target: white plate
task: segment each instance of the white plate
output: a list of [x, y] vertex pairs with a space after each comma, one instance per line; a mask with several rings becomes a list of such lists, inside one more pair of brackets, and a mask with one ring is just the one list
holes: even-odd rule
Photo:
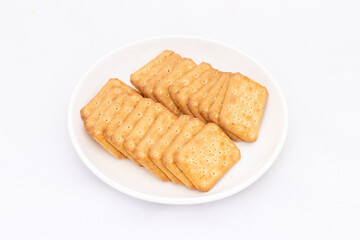
[[[230, 196], [246, 188], [264, 174], [274, 162], [282, 148], [286, 137], [288, 121], [286, 103], [278, 85], [272, 76], [258, 63], [250, 57], [238, 50], [220, 43], [204, 39], [189, 37], [162, 37], [160, 38], [141, 41], [116, 50], [101, 59], [95, 64], [90, 69], [81, 79], [72, 97], [69, 109], [68, 122], [71, 140], [78, 154], [85, 164], [95, 175], [114, 188], [128, 195], [141, 199], [154, 202], [172, 204], [191, 204], [209, 202]], [[96, 94], [109, 78], [116, 77], [130, 85], [129, 76], [134, 72], [165, 49], [173, 50], [182, 56], [193, 59], [198, 64], [203, 61], [210, 63], [213, 67], [222, 71], [239, 72], [248, 76], [266, 87], [269, 95], [260, 130], [258, 140], [254, 143], [241, 142], [236, 144], [240, 149], [242, 156], [241, 160], [207, 193], [190, 190], [185, 187], [168, 182], [164, 183], [156, 178], [144, 168], [139, 167], [129, 160], [117, 160], [88, 135], [83, 126], [83, 122], [80, 117], [80, 109]]]

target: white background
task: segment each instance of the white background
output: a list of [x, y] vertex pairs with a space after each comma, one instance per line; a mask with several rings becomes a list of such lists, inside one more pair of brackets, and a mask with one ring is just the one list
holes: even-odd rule
[[[0, 239], [172, 239], [323, 239], [360, 239], [360, 126], [360, 1], [194, 1], [8, 1], [0, 0], [0, 7], [0, 181]], [[242, 192], [226, 199], [202, 205], [178, 206], [155, 204], [131, 198], [109, 187], [89, 171], [76, 154], [70, 142], [67, 129], [67, 110], [71, 94], [83, 73], [101, 57], [114, 49], [143, 38], [175, 34], [199, 36], [217, 40], [236, 47], [254, 57], [272, 73], [279, 83], [287, 100], [289, 113], [289, 128], [287, 141], [276, 163], [260, 180]]]

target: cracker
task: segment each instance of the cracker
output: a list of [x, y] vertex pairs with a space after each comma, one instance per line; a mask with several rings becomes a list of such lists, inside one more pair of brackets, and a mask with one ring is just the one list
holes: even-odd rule
[[221, 127], [222, 127], [233, 134], [240, 137], [244, 140], [249, 142], [253, 142], [257, 139], [261, 121], [267, 99], [268, 93], [265, 87], [257, 83], [245, 76], [239, 73], [237, 73], [230, 79], [228, 88], [220, 115], [219, 120]]
[[223, 175], [236, 163], [240, 160], [241, 156], [240, 150], [236, 146], [222, 130], [220, 127], [213, 123], [209, 123], [179, 151], [176, 152], [175, 157], [175, 161], [177, 165], [187, 177], [188, 177], [198, 190], [208, 192]]
[[120, 87], [126, 91], [135, 93], [139, 93], [138, 92], [125, 84], [118, 79], [114, 78], [111, 79], [107, 81], [107, 82], [102, 88], [96, 95], [86, 106], [81, 109], [81, 116], [83, 120], [86, 120], [96, 108], [100, 103], [101, 100], [108, 94], [109, 90], [113, 88], [114, 87]]
[[165, 78], [161, 79], [155, 86], [153, 92], [153, 94], [157, 100], [157, 101], [161, 103], [166, 107], [172, 112], [177, 115], [179, 115], [180, 111], [170, 96], [169, 91], [169, 87], [175, 82], [179, 79], [181, 78], [194, 68], [196, 65], [191, 59], [183, 58], [179, 64], [175, 66], [175, 67], [171, 73]]
[[122, 88], [118, 87], [113, 87], [108, 91], [107, 95], [98, 102], [99, 103], [95, 110], [91, 113], [91, 115], [87, 117], [84, 123], [85, 129], [89, 132], [94, 125], [97, 120], [102, 116], [107, 109], [118, 96], [123, 94], [127, 94]]
[[[135, 149], [133, 154], [135, 159], [152, 173], [156, 176], [162, 176], [163, 174], [168, 175], [152, 161], [149, 156], [149, 151], [152, 146], [158, 142], [163, 135], [176, 120], [178, 118], [173, 114], [170, 111], [166, 110], [159, 115], [151, 127], [146, 134], [137, 145]], [[167, 176], [165, 180], [169, 179]], [[164, 178], [159, 178], [162, 180]]]
[[199, 106], [199, 111], [202, 116], [206, 121], [210, 121], [208, 114], [211, 107], [221, 89], [224, 84], [225, 80], [230, 78], [231, 74], [232, 73], [223, 73], [219, 80], [216, 83], [210, 90], [206, 97], [201, 102]]
[[[209, 117], [210, 121], [211, 121], [219, 125], [220, 125], [219, 121], [219, 117], [221, 109], [222, 109], [223, 103], [227, 89], [228, 89], [229, 79], [226, 79], [225, 82], [217, 96], [216, 99], [212, 105], [209, 112]], [[225, 133], [231, 138], [235, 141], [242, 141], [242, 139], [234, 134], [224, 129]]]
[[232, 140], [236, 141], [240, 142], [238, 141], [242, 141], [244, 140], [234, 134], [230, 132], [225, 129], [222, 129]]
[[124, 148], [124, 147], [123, 143], [126, 137], [130, 134], [134, 127], [137, 123], [143, 116], [146, 111], [150, 106], [154, 104], [154, 101], [148, 98], [143, 98], [145, 99], [141, 99], [134, 109], [126, 118], [123, 122], [116, 130], [113, 134], [111, 138], [111, 143], [123, 154], [132, 160], [139, 165], [140, 165], [137, 161], [132, 158], [129, 155]]
[[207, 123], [207, 120], [203, 118], [199, 111], [199, 106], [202, 101], [206, 98], [210, 90], [215, 84], [219, 79], [221, 77], [222, 73], [220, 72], [221, 73], [215, 75], [209, 80], [207, 84], [203, 85], [201, 89], [190, 97], [188, 100], [188, 104], [187, 104], [189, 109], [195, 117], [196, 117], [205, 123]]
[[170, 85], [168, 90], [171, 97], [176, 104], [176, 100], [175, 97], [178, 91], [180, 90], [191, 83], [193, 81], [199, 77], [200, 77], [200, 75], [212, 68], [210, 64], [202, 62], [199, 65], [195, 67], [189, 72], [182, 77], [178, 79]]
[[110, 78], [109, 81], [115, 81], [117, 86], [118, 86], [124, 90], [131, 95], [134, 94], [135, 94], [139, 95], [140, 93], [133, 88], [129, 86], [120, 80], [116, 78]]
[[182, 59], [179, 54], [172, 54], [174, 55], [170, 55], [167, 60], [165, 65], [157, 75], [150, 79], [149, 80], [146, 84], [143, 90], [143, 94], [148, 97], [154, 100], [155, 101], [157, 101], [153, 94], [153, 91], [156, 84], [167, 77], [172, 71], [174, 68]]
[[96, 108], [100, 103], [100, 102], [108, 93], [111, 88], [118, 86], [118, 84], [116, 80], [110, 79], [102, 88], [90, 102], [85, 106], [81, 109], [81, 118], [84, 120], [86, 120]]
[[144, 88], [148, 80], [154, 77], [165, 65], [169, 56], [176, 54], [172, 51], [166, 50], [163, 52], [144, 66], [132, 74], [131, 73], [130, 79], [131, 83], [141, 92], [143, 92], [143, 88]]
[[134, 159], [134, 151], [139, 141], [142, 139], [153, 124], [157, 117], [161, 112], [165, 111], [165, 108], [159, 103], [155, 103], [150, 106], [146, 111], [143, 116], [136, 124], [133, 128], [132, 130], [124, 140], [123, 145], [125, 150], [128, 155], [129, 156]]
[[115, 131], [123, 122], [126, 118], [133, 110], [141, 99], [143, 99], [141, 96], [137, 95], [132, 95], [128, 97], [127, 101], [122, 104], [119, 111], [113, 118], [106, 126], [103, 131], [103, 136], [104, 134], [105, 139], [113, 145], [112, 140], [112, 136]]
[[220, 72], [214, 69], [210, 69], [202, 74], [202, 75], [186, 86], [180, 90], [175, 94], [175, 98], [174, 101], [175, 101], [177, 105], [183, 113], [192, 116], [194, 116], [188, 107], [188, 101], [191, 96], [201, 89], [201, 87], [208, 83], [214, 76], [219, 74]]
[[186, 123], [179, 134], [170, 145], [167, 149], [163, 155], [162, 160], [163, 165], [170, 171], [182, 182], [191, 189], [196, 189], [192, 183], [182, 172], [175, 163], [174, 159], [174, 155], [177, 151], [181, 151], [182, 146], [183, 146], [204, 127], [205, 124], [196, 118], [192, 118]]
[[176, 176], [163, 165], [162, 160], [163, 155], [168, 148], [169, 146], [172, 142], [178, 135], [181, 131], [181, 130], [184, 126], [191, 118], [190, 116], [186, 115], [181, 115], [165, 133], [150, 149], [148, 153], [150, 158], [173, 182], [177, 184], [183, 184]]
[[227, 79], [224, 83], [215, 100], [210, 108], [209, 113], [209, 117], [210, 121], [215, 122], [213, 123], [219, 124], [219, 122], [218, 120], [222, 104], [228, 87], [229, 81], [229, 79]]
[[102, 146], [116, 157], [120, 159], [122, 159], [126, 158], [123, 154], [114, 147], [111, 143], [106, 140], [103, 134], [103, 131], [109, 122], [113, 119], [116, 114], [118, 114], [124, 101], [127, 101], [129, 97], [129, 94], [125, 93], [118, 96], [115, 100], [110, 106], [95, 123], [91, 128], [90, 131], [89, 131], [93, 138], [99, 142]]

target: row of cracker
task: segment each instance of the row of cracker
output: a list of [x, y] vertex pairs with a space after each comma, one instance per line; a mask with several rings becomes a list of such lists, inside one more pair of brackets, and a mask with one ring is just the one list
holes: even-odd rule
[[259, 129], [268, 94], [266, 88], [258, 83], [239, 73], [222, 72], [213, 68], [210, 64], [204, 62], [197, 65], [192, 59], [184, 58], [172, 51], [166, 50], [137, 71], [131, 75], [131, 83], [145, 96], [157, 102], [160, 102], [176, 115], [180, 115], [181, 113], [195, 117], [206, 123], [211, 122], [218, 124], [233, 140], [238, 141], [244, 140], [250, 142], [254, 142], [257, 138]]
[[214, 185], [240, 158], [240, 151], [221, 129], [214, 123], [205, 124], [198, 119], [185, 115], [177, 116], [162, 105], [149, 98], [144, 98], [136, 91], [117, 79], [110, 79], [100, 91], [81, 111], [81, 116], [84, 121], [85, 129], [106, 149], [116, 157], [121, 159], [126, 157], [132, 160], [138, 165], [146, 168], [157, 177], [163, 181], [172, 181], [177, 184], [184, 184], [191, 189], [197, 189], [201, 191], [209, 191]]

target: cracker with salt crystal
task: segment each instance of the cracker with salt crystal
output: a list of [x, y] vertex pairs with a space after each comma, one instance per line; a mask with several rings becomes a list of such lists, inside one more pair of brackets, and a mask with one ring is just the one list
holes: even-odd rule
[[181, 170], [195, 186], [198, 190], [206, 192], [210, 190], [227, 171], [236, 163], [240, 160], [241, 156], [239, 149], [236, 146], [220, 128], [220, 127], [213, 123], [209, 123], [203, 128], [188, 142], [181, 148], [181, 151], [177, 151], [175, 155], [175, 162]]
[[237, 72], [230, 80], [219, 119], [220, 125], [226, 130], [248, 142], [253, 142], [257, 139], [261, 121], [265, 107], [268, 95], [268, 93], [265, 87], [247, 77]]
[[196, 189], [190, 180], [182, 172], [175, 163], [174, 156], [177, 151], [181, 151], [182, 146], [183, 146], [189, 141], [203, 128], [205, 124], [198, 119], [192, 117], [184, 126], [179, 134], [170, 145], [167, 149], [163, 155], [162, 160], [164, 166], [170, 171], [182, 182], [190, 189]]
[[166, 151], [175, 138], [180, 134], [181, 130], [184, 126], [191, 118], [190, 116], [186, 115], [181, 115], [161, 137], [150, 149], [148, 154], [151, 160], [176, 184], [183, 184], [176, 176], [163, 165], [162, 160], [163, 155]]
[[156, 119], [151, 127], [146, 134], [137, 145], [135, 149], [133, 154], [135, 159], [152, 173], [157, 176], [161, 179], [163, 172], [167, 177], [167, 173], [160, 168], [150, 159], [149, 155], [149, 151], [152, 146], [157, 143], [162, 136], [177, 119], [176, 115], [172, 114], [170, 111], [166, 110], [161, 113]]
[[126, 158], [123, 154], [114, 147], [111, 143], [106, 140], [103, 134], [103, 131], [107, 125], [114, 117], [120, 110], [123, 103], [128, 100], [129, 96], [130, 95], [126, 93], [124, 94], [120, 94], [105, 112], [101, 116], [95, 123], [91, 128], [90, 131], [89, 131], [93, 138], [99, 142], [105, 149], [111, 153], [116, 157], [120, 159], [122, 159]]
[[120, 110], [118, 112], [113, 118], [106, 126], [103, 131], [103, 136], [104, 134], [105, 139], [113, 145], [112, 140], [112, 136], [115, 131], [123, 122], [126, 118], [133, 110], [141, 99], [144, 99], [140, 96], [138, 95], [133, 94], [135, 95], [130, 95], [126, 101], [120, 106]]
[[130, 79], [131, 83], [141, 92], [143, 92], [143, 90], [147, 82], [157, 74], [165, 65], [169, 57], [175, 54], [173, 51], [166, 50], [152, 60], [144, 66], [132, 74], [131, 73]]
[[219, 71], [214, 69], [210, 69], [210, 70], [205, 72], [199, 77], [182, 89], [177, 92], [175, 96], [175, 102], [182, 112], [188, 115], [193, 116], [193, 115], [188, 106], [188, 101], [191, 96], [201, 89], [201, 87], [208, 83], [213, 77], [219, 75], [220, 73]]
[[170, 96], [169, 91], [169, 87], [175, 82], [186, 74], [197, 65], [193, 62], [193, 60], [187, 58], [183, 58], [179, 64], [175, 66], [171, 73], [166, 77], [157, 82], [154, 88], [153, 93], [154, 97], [158, 100], [157, 101], [161, 103], [166, 107], [173, 113], [176, 115], [180, 115], [180, 111]]
[[203, 62], [197, 66], [195, 67], [190, 71], [182, 77], [177, 80], [171, 85], [170, 85], [168, 90], [171, 98], [172, 98], [176, 105], [178, 105], [176, 101], [176, 94], [182, 89], [190, 84], [196, 79], [198, 78], [204, 73], [212, 68], [210, 64]]
[[134, 126], [132, 130], [124, 140], [123, 145], [125, 150], [128, 154], [130, 157], [134, 159], [134, 151], [138, 143], [144, 136], [151, 127], [156, 119], [160, 113], [161, 113], [166, 110], [165, 109], [160, 103], [155, 103], [150, 106], [146, 111], [141, 119]]
[[174, 54], [170, 56], [169, 56], [164, 67], [152, 78], [148, 80], [144, 88], [143, 89], [143, 94], [148, 97], [154, 100], [155, 101], [157, 101], [153, 93], [155, 85], [159, 82], [167, 77], [172, 71], [175, 67], [177, 65], [181, 62], [182, 58], [178, 54]]
[[206, 98], [210, 90], [216, 83], [219, 79], [221, 77], [222, 73], [220, 72], [220, 73], [215, 75], [209, 80], [207, 84], [203, 84], [205, 85], [197, 92], [191, 96], [190, 97], [188, 101], [188, 107], [189, 109], [195, 117], [199, 119], [205, 123], [207, 123], [207, 119], [203, 118], [199, 111], [199, 106], [202, 101]]
[[201, 102], [199, 106], [199, 111], [202, 116], [205, 120], [209, 122], [210, 120], [208, 115], [209, 113], [209, 111], [217, 96], [225, 82], [225, 80], [229, 79], [231, 75], [231, 73], [226, 72], [225, 74], [224, 72], [220, 78], [210, 90], [206, 97]]
[[144, 115], [144, 114], [149, 107], [154, 104], [154, 101], [148, 98], [144, 98], [140, 100], [140, 101], [136, 106], [132, 112], [128, 115], [121, 125], [117, 128], [113, 134], [111, 139], [111, 143], [123, 154], [132, 160], [137, 164], [141, 166], [135, 159], [131, 158], [124, 148], [123, 144], [126, 137], [130, 134], [134, 127], [137, 123]]

